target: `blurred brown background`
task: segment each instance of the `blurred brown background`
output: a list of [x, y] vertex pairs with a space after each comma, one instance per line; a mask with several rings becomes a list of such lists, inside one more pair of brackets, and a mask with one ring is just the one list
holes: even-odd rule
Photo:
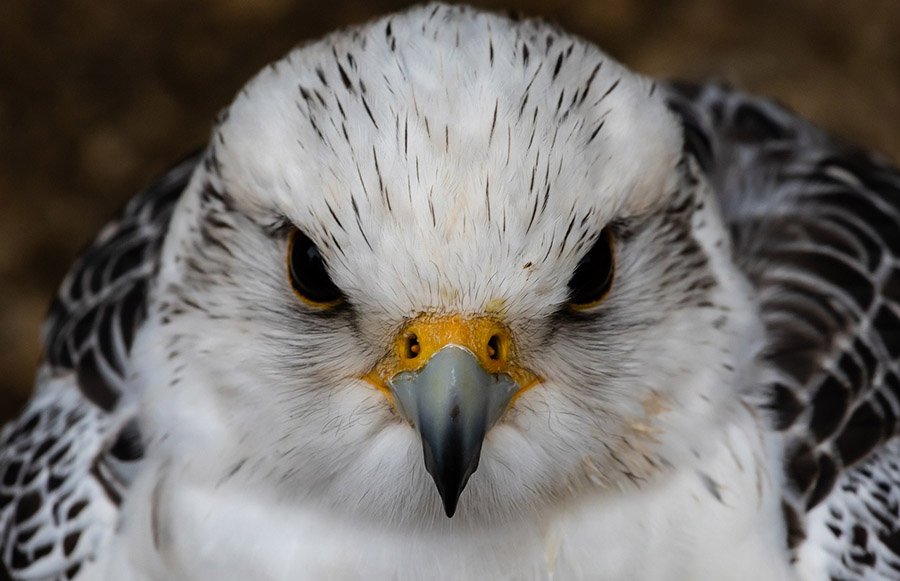
[[[172, 0], [61, 0], [2, 0], [0, 7], [0, 424], [18, 411], [29, 393], [40, 352], [38, 330], [52, 294], [76, 254], [125, 200], [172, 161], [203, 143], [215, 114], [256, 70], [286, 52], [297, 42], [407, 5], [393, 0], [206, 0], [190, 3]], [[900, 0], [787, 0], [597, 0], [583, 1], [492, 0], [475, 3], [497, 9], [511, 8], [551, 19], [592, 40], [631, 67], [647, 74], [697, 79], [711, 77], [774, 97], [837, 132], [900, 160]]]

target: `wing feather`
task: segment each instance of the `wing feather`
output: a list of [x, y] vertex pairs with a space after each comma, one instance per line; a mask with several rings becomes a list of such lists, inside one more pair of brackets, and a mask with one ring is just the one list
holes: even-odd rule
[[[719, 197], [734, 243], [734, 258], [757, 290], [768, 337], [764, 355], [774, 373], [768, 404], [775, 428], [786, 434], [785, 471], [789, 481], [784, 504], [789, 522], [802, 522], [798, 515], [811, 510], [808, 530], [792, 525], [790, 544], [797, 547], [806, 537], [819, 548], [828, 547], [829, 574], [835, 579], [858, 578], [864, 568], [871, 579], [900, 579], [900, 517], [895, 497], [900, 489], [900, 472], [896, 468], [900, 398], [900, 174], [887, 161], [841, 141], [775, 103], [720, 86], [674, 85], [669, 86], [670, 104], [685, 124], [686, 148], [699, 159]], [[851, 497], [866, 493], [874, 499], [865, 510], [840, 510], [841, 518], [820, 516], [855, 503]], [[840, 536], [841, 542], [824, 543], [822, 536]]]
[[129, 354], [135, 333], [145, 318], [148, 293], [159, 264], [159, 252], [174, 208], [198, 160], [196, 155], [179, 164], [128, 203], [119, 217], [104, 228], [67, 275], [53, 304], [44, 330], [45, 358], [38, 376], [35, 393], [22, 415], [0, 431], [0, 575], [5, 571], [12, 580], [71, 579], [92, 559], [114, 530], [117, 508], [142, 453], [140, 435], [128, 407], [122, 403], [129, 399]]

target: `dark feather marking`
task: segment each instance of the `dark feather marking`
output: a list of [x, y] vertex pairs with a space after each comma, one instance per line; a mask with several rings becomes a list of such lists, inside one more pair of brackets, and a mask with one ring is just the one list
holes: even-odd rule
[[355, 94], [355, 90], [353, 86], [347, 73], [339, 61], [336, 61], [340, 77], [344, 86], [351, 94]]
[[589, 137], [587, 141], [588, 144], [591, 143], [598, 134], [604, 125], [605, 121], [605, 119], [606, 118], [602, 119], [601, 120], [597, 126], [593, 131]]
[[699, 472], [698, 475], [704, 487], [719, 503], [724, 504], [724, 502], [721, 493], [721, 485], [706, 473]]
[[327, 104], [323, 96], [319, 90], [317, 89], [313, 89], [313, 92], [322, 107], [327, 109]]
[[325, 76], [325, 74], [322, 68], [317, 66], [315, 69], [317, 76], [322, 84], [326, 87], [329, 87], [328, 82]]
[[345, 254], [342, 247], [335, 236], [333, 232], [329, 232], [329, 236], [331, 239], [334, 246], [338, 253], [342, 255], [342, 256]]
[[587, 222], [592, 215], [593, 215], [594, 211], [593, 209], [589, 209], [582, 218], [580, 222], [580, 227], [584, 227]]
[[375, 147], [373, 144], [372, 150], [374, 163], [379, 186], [379, 190], [382, 194], [389, 212], [392, 211], [389, 194], [384, 184], [378, 161], [377, 152]]
[[532, 192], [534, 191], [535, 179], [537, 169], [540, 157], [540, 151], [538, 151], [536, 155], [536, 159], [534, 164], [532, 165], [531, 178], [530, 177], [529, 191]]
[[851, 465], [868, 455], [881, 441], [881, 434], [880, 417], [874, 410], [871, 402], [866, 401], [857, 407], [841, 434], [835, 441], [835, 447], [845, 464]]
[[796, 509], [783, 500], [781, 507], [783, 516], [787, 527], [787, 538], [788, 548], [794, 549], [800, 545], [806, 537], [802, 521]]
[[224, 476], [217, 482], [216, 486], [218, 487], [222, 485], [236, 475], [243, 467], [246, 463], [248, 459], [247, 458], [243, 458], [232, 466]]
[[562, 256], [565, 249], [570, 234], [574, 226], [576, 220], [576, 216], [574, 214], [574, 210], [573, 208], [572, 216], [567, 228], [558, 252], [557, 257], [558, 258]]
[[490, 192], [490, 185], [489, 176], [486, 176], [485, 199], [487, 214], [487, 221], [490, 222], [491, 220], [491, 215]]
[[89, 351], [79, 360], [77, 372], [79, 388], [86, 398], [107, 412], [111, 411], [116, 407], [121, 395], [115, 390], [103, 376], [97, 361], [98, 355], [93, 351]]
[[552, 74], [551, 81], [555, 81], [560, 71], [562, 65], [563, 59], [563, 54], [561, 51], [556, 61]]
[[408, 158], [408, 113], [404, 120], [404, 134], [403, 138], [404, 148], [404, 156]]
[[584, 103], [585, 99], [586, 99], [596, 77], [603, 64], [604, 61], [600, 61], [593, 69], [585, 83], [582, 94], [578, 102], [579, 106]]
[[537, 212], [539, 200], [539, 196], [536, 195], [534, 198], [534, 202], [532, 212], [527, 226], [525, 232], [526, 236], [528, 234], [531, 228], [534, 223]]
[[[371, 199], [360, 167], [358, 161], [355, 166], [360, 183], [364, 194], [367, 199]], [[355, 202], [355, 201], [351, 194], [351, 200]]]
[[105, 354], [105, 361], [110, 367], [112, 372], [119, 377], [124, 377], [126, 372], [123, 360], [127, 358], [127, 353], [118, 353], [113, 335], [117, 327], [118, 322], [114, 317], [116, 313], [113, 305], [104, 305], [99, 308], [99, 316], [95, 332], [97, 342], [96, 345], [99, 352]]
[[817, 479], [807, 502], [806, 509], [809, 510], [821, 502], [831, 490], [836, 480], [838, 473], [837, 467], [831, 456], [821, 453], [818, 457]]
[[523, 97], [519, 108], [517, 120], [520, 121], [529, 98], [529, 94], [530, 93], [526, 92]]
[[[365, 97], [361, 97], [361, 100], [367, 114], [376, 129], [378, 129], [378, 125], [369, 106], [367, 101]], [[426, 122], [427, 124], [427, 119]]]
[[496, 125], [498, 110], [499, 103], [499, 99], [495, 101], [495, 105], [492, 116], [492, 120], [491, 125], [489, 137], [489, 145], [491, 144], [495, 129]]
[[344, 232], [347, 232], [343, 225], [341, 221], [338, 217], [333, 208], [327, 199], [323, 200], [332, 217], [340, 229]]
[[555, 237], [556, 233], [554, 230], [551, 234], [551, 238], [549, 243], [547, 246], [547, 250], [545, 254], [541, 260], [542, 263], [546, 262], [555, 244]]
[[528, 144], [526, 148], [528, 150], [530, 150], [533, 144], [536, 132], [537, 125], [536, 120], [538, 113], [538, 108], [539, 107], [535, 106], [533, 112], [532, 124], [532, 128]]
[[558, 99], [558, 101], [556, 107], [555, 114], [559, 114], [561, 107], [565, 94], [565, 88], [563, 88], [560, 92]]
[[361, 218], [358, 206], [355, 197], [351, 196], [351, 203], [353, 211], [355, 216], [358, 229], [364, 240], [369, 249], [375, 252], [364, 230], [361, 222]]
[[523, 92], [524, 94], [528, 94], [534, 82], [542, 69], [543, 65], [543, 61], [538, 63], [538, 67], [535, 70], [531, 78], [525, 88]]
[[[334, 94], [334, 100], [338, 107], [339, 112], [342, 118], [342, 119], [346, 120], [347, 116], [340, 100], [336, 94]], [[346, 128], [344, 130], [345, 138], [347, 137]], [[341, 125], [346, 127], [343, 124]], [[349, 141], [349, 138], [346, 139]]]
[[209, 227], [208, 223], [205, 222], [201, 225], [200, 230], [201, 238], [205, 245], [217, 248], [232, 258], [235, 256], [231, 249], [218, 237], [213, 233]]
[[[312, 114], [306, 113], [307, 119], [320, 141], [327, 144], [327, 141], [323, 133], [318, 126], [315, 120], [315, 118]], [[304, 146], [301, 140], [297, 140], [297, 142], [300, 146], [303, 150]], [[301, 106], [298, 102], [298, 108]]]
[[235, 226], [232, 223], [225, 221], [223, 215], [217, 214], [211, 214], [206, 217], [208, 225], [213, 228], [221, 230], [234, 231], [236, 230]]
[[810, 424], [817, 441], [822, 441], [836, 431], [847, 410], [847, 406], [850, 400], [850, 393], [848, 388], [841, 384], [839, 380], [833, 376], [829, 376], [819, 389], [813, 400], [813, 413]]
[[543, 215], [546, 210], [549, 201], [549, 197], [551, 188], [551, 184], [549, 180], [545, 179], [546, 186], [543, 197], [543, 201], [541, 207], [541, 214]]
[[150, 520], [151, 536], [154, 547], [158, 552], [161, 551], [161, 534], [160, 513], [161, 491], [162, 481], [158, 479], [152, 490], [150, 502]]
[[117, 505], [121, 504], [121, 495], [111, 479], [103, 470], [100, 462], [95, 462], [90, 471], [95, 480], [100, 484], [104, 491], [104, 492], [113, 504]]
[[594, 104], [594, 106], [598, 105], [601, 102], [618, 87], [621, 79], [617, 79], [616, 81], [611, 84], [611, 85], [601, 96]]

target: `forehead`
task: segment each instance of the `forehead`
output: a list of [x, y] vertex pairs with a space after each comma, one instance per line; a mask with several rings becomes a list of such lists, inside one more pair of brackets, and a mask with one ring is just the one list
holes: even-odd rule
[[[581, 251], [610, 219], [643, 211], [671, 191], [681, 142], [678, 126], [655, 94], [651, 82], [630, 72], [591, 45], [538, 21], [517, 22], [465, 8], [426, 6], [339, 33], [295, 50], [260, 73], [237, 97], [213, 142], [221, 167], [223, 187], [249, 203], [283, 213], [316, 240], [340, 280], [352, 285], [352, 272], [366, 272], [383, 282], [413, 275], [438, 294], [461, 294], [460, 282], [490, 278], [518, 286], [523, 276], [554, 276], [573, 265]], [[472, 301], [490, 301], [503, 290], [498, 287]]]

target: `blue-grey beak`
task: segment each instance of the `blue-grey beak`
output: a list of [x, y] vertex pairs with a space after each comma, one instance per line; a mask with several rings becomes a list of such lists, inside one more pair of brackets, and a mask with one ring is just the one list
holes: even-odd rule
[[388, 382], [401, 415], [418, 430], [422, 439], [426, 468], [436, 483], [447, 517], [453, 517], [459, 498], [469, 479], [478, 466], [483, 441], [487, 433], [500, 417], [519, 387], [510, 376], [502, 373], [490, 374], [484, 369], [475, 355], [467, 349], [450, 343], [435, 353], [420, 370], [399, 373]]

